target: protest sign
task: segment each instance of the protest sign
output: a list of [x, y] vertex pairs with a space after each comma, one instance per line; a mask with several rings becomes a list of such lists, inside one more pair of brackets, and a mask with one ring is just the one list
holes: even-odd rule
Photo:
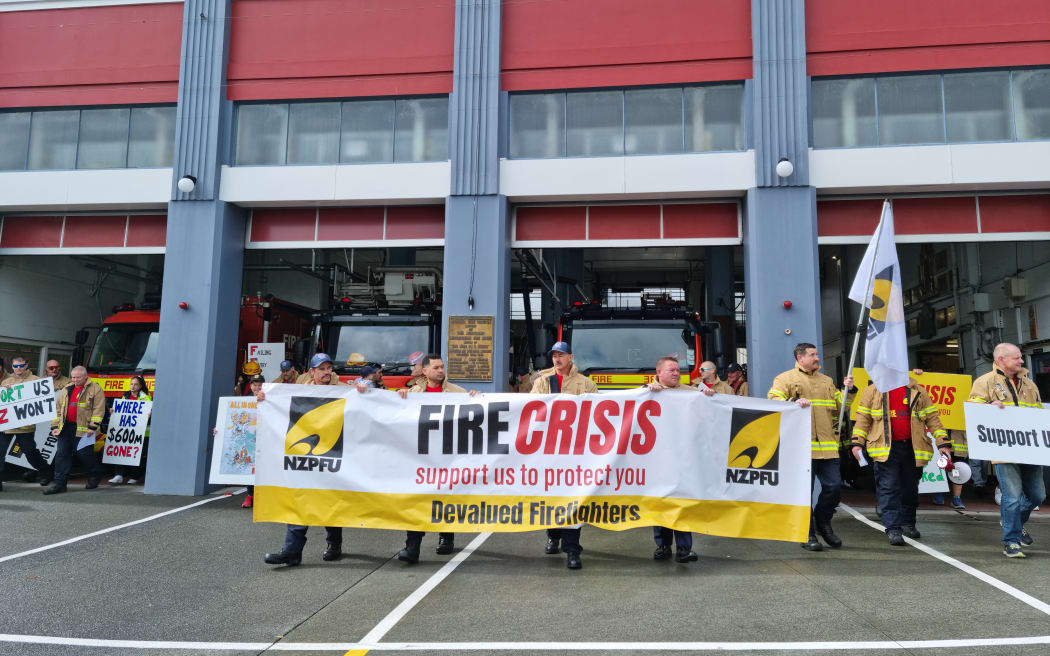
[[[55, 456], [57, 444], [57, 437], [52, 436], [50, 421], [36, 425], [32, 435], [38, 450], [43, 458], [51, 465]], [[5, 454], [5, 462], [29, 469], [34, 469], [18, 446], [16, 440], [12, 439]]]
[[965, 408], [967, 426], [967, 438], [970, 457], [975, 459], [1024, 464], [1050, 465], [1050, 412], [1036, 408], [1010, 407], [1000, 408], [991, 404], [966, 402]]
[[692, 391], [652, 391], [640, 389], [581, 395], [409, 394], [406, 400], [391, 391], [370, 390], [364, 394], [338, 387], [267, 385], [258, 412], [255, 520], [311, 525], [450, 531], [524, 531], [586, 523], [613, 530], [655, 525], [721, 536], [805, 542], [810, 518], [810, 410], [791, 403], [725, 395], [708, 396]]
[[257, 421], [256, 400], [251, 397], [223, 397], [219, 399], [216, 423], [217, 432], [213, 443], [210, 482], [214, 484], [230, 484], [253, 485], [255, 477], [256, 427]]
[[248, 343], [247, 360], [258, 362], [266, 381], [273, 382], [280, 376], [280, 364], [285, 358], [285, 345], [282, 341], [278, 343]]
[[935, 457], [926, 464], [921, 473], [921, 477], [918, 490], [919, 494], [932, 493], [944, 493], [948, 491], [948, 482], [944, 470], [937, 466], [937, 458]]
[[0, 432], [6, 432], [16, 428], [50, 421], [56, 417], [56, 403], [52, 377], [45, 377], [0, 388]]
[[129, 399], [115, 399], [112, 407], [103, 452], [102, 463], [138, 466], [145, 443], [145, 436], [153, 401], [145, 401]]
[[[924, 372], [920, 377], [910, 374], [929, 394], [933, 403], [939, 407], [939, 417], [944, 428], [950, 430], [965, 430], [965, 421], [963, 404], [969, 396], [973, 377], [966, 375]], [[858, 392], [850, 407], [850, 418], [855, 421], [857, 408], [862, 392], [871, 382], [870, 378], [864, 368], [853, 368], [853, 375]]]

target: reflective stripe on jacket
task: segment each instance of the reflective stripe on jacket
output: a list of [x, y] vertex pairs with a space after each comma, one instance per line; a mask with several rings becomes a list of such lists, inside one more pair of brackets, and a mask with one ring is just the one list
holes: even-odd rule
[[852, 390], [844, 402], [842, 391], [836, 387], [832, 379], [819, 371], [807, 372], [797, 366], [793, 369], [782, 373], [775, 378], [772, 386], [767, 394], [767, 398], [784, 401], [796, 401], [801, 398], [809, 399], [812, 408], [811, 435], [812, 459], [828, 459], [837, 458], [840, 446], [834, 426], [838, 419], [837, 415], [843, 402], [850, 403], [856, 390]]
[[[1024, 407], [1042, 409], [1040, 394], [1038, 389], [1034, 382], [1029, 378], [1027, 369], [1022, 368], [1018, 375], [1018, 385], [1014, 385], [1012, 380], [997, 366], [993, 370], [981, 376], [974, 381], [968, 401], [978, 403], [993, 403], [999, 400], [1006, 406]], [[995, 464], [1001, 464], [1002, 461], [991, 461]]]
[[[888, 458], [892, 441], [890, 433], [887, 429], [886, 394], [882, 394], [874, 385], [869, 385], [864, 391], [859, 402], [852, 437], [852, 445], [865, 447], [872, 459], [878, 462], [885, 462]], [[938, 448], [951, 444], [947, 432], [943, 427], [939, 418], [939, 410], [927, 393], [914, 379], [908, 379], [907, 392], [912, 447], [914, 451], [916, 466], [923, 467], [932, 459], [934, 452], [926, 435], [927, 429], [934, 437]]]

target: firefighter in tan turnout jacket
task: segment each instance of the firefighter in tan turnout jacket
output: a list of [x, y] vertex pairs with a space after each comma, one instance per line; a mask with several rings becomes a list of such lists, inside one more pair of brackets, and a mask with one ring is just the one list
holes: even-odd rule
[[818, 533], [831, 548], [841, 548], [842, 542], [832, 531], [831, 520], [840, 499], [841, 481], [838, 452], [839, 442], [834, 425], [841, 405], [850, 403], [855, 392], [852, 375], [845, 377], [843, 383], [850, 390], [850, 396], [846, 399], [830, 377], [820, 373], [820, 361], [816, 346], [808, 343], [799, 343], [794, 350], [796, 364], [794, 368], [777, 376], [767, 394], [768, 399], [797, 402], [800, 406], [812, 408], [811, 456], [812, 460], [811, 480], [820, 479], [821, 491], [812, 515], [808, 541], [801, 546], [810, 551], [821, 551], [823, 547], [817, 539]]
[[917, 540], [921, 535], [916, 528], [916, 513], [918, 502], [918, 490], [922, 470], [935, 454], [926, 433], [932, 434], [939, 449], [946, 454], [950, 453], [950, 440], [939, 418], [939, 409], [932, 401], [926, 390], [911, 378], [907, 385], [882, 394], [873, 383], [865, 389], [858, 404], [855, 424], [852, 433], [852, 452], [859, 462], [862, 448], [866, 449], [874, 464], [877, 497], [882, 513], [881, 518], [891, 546], [905, 546], [904, 536]]
[[[38, 473], [42, 485], [47, 485], [52, 480], [52, 472], [51, 467], [38, 450], [35, 442], [33, 425], [28, 425], [23, 427], [12, 429], [0, 434], [0, 475], [4, 469], [6, 456], [11, 446], [11, 442], [15, 442], [29, 463]], [[5, 377], [0, 367], [0, 387], [8, 388], [30, 382], [39, 378], [30, 371], [27, 361], [22, 357], [15, 357], [12, 361], [12, 374]], [[2, 476], [0, 476], [0, 490], [3, 490]]]
[[[55, 494], [65, 492], [74, 457], [80, 460], [88, 474], [88, 481], [84, 489], [96, 489], [101, 479], [101, 466], [94, 452], [94, 438], [105, 413], [105, 401], [104, 392], [98, 384], [90, 380], [84, 366], [77, 366], [71, 372], [72, 383], [57, 392], [56, 407], [56, 417], [52, 422], [52, 434], [58, 438], [54, 463], [54, 479], [52, 485], [45, 490], [43, 494]], [[87, 442], [81, 449], [81, 441]]]

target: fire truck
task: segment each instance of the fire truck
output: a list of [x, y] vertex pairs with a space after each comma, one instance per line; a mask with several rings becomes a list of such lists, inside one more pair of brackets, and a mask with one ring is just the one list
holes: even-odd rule
[[687, 385], [701, 374], [699, 370], [705, 351], [720, 356], [721, 338], [719, 323], [702, 321], [700, 315], [681, 301], [674, 301], [665, 294], [643, 294], [639, 307], [612, 307], [597, 300], [587, 303], [577, 302], [560, 316], [557, 328], [557, 339], [571, 344], [576, 367], [595, 382], [600, 390], [624, 389], [636, 387], [653, 381], [656, 360], [665, 356], [677, 357], [682, 373], [681, 381]]
[[[103, 388], [108, 401], [117, 398], [129, 389], [131, 376], [142, 375], [152, 395], [154, 388], [156, 364], [158, 355], [160, 314], [158, 296], [148, 295], [145, 302], [137, 307], [130, 303], [113, 307], [113, 314], [105, 319], [100, 327], [79, 330], [76, 337], [77, 350], [74, 354], [73, 362], [85, 362], [90, 377]], [[269, 296], [242, 296], [240, 311], [240, 325], [238, 339], [238, 371], [246, 359], [247, 345], [255, 342], [284, 341], [288, 353], [297, 340], [309, 333], [313, 310]], [[97, 333], [88, 358], [84, 358], [89, 337], [94, 329]], [[232, 389], [234, 372], [230, 372]]]
[[333, 358], [334, 369], [342, 381], [349, 382], [359, 377], [361, 368], [364, 364], [380, 364], [383, 368], [383, 383], [387, 389], [401, 389], [411, 378], [411, 367], [407, 359], [412, 352], [439, 352], [441, 344], [441, 271], [431, 267], [405, 266], [401, 267], [381, 267], [370, 269], [364, 281], [347, 282], [336, 286], [330, 309], [314, 314], [314, 328], [310, 337], [296, 345], [296, 362], [304, 366], [314, 352], [326, 352]]

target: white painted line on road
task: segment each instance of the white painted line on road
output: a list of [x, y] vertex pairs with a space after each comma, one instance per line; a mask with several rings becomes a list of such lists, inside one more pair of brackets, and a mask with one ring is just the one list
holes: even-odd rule
[[[221, 494], [184, 506], [173, 509], [137, 520], [72, 538], [59, 542], [6, 556], [0, 558], [0, 563], [20, 558], [71, 544], [91, 538], [147, 522], [200, 506], [215, 501], [231, 496], [227, 494]], [[247, 488], [241, 488], [233, 492], [237, 495]]]
[[[1020, 601], [1045, 614], [1050, 615], [1050, 605], [986, 573], [941, 552], [921, 542], [905, 537], [905, 541], [912, 546], [935, 558], [955, 567], [1000, 590]], [[884, 531], [884, 526], [872, 521], [848, 505], [840, 504], [841, 508], [858, 520], [880, 531]]]
[[492, 533], [486, 532], [480, 534], [410, 595], [405, 599], [382, 620], [362, 639], [362, 643], [377, 643], [420, 601], [490, 537]]
[[207, 651], [289, 651], [312, 652], [383, 651], [399, 652], [406, 651], [550, 651], [554, 652], [583, 651], [611, 652], [616, 651], [821, 651], [886, 650], [996, 647], [1050, 644], [1050, 636], [1010, 637], [965, 639], [837, 642], [545, 642], [435, 642], [341, 643], [281, 642], [276, 643], [109, 640], [26, 635], [0, 634], [0, 642], [146, 650], [153, 649]]

